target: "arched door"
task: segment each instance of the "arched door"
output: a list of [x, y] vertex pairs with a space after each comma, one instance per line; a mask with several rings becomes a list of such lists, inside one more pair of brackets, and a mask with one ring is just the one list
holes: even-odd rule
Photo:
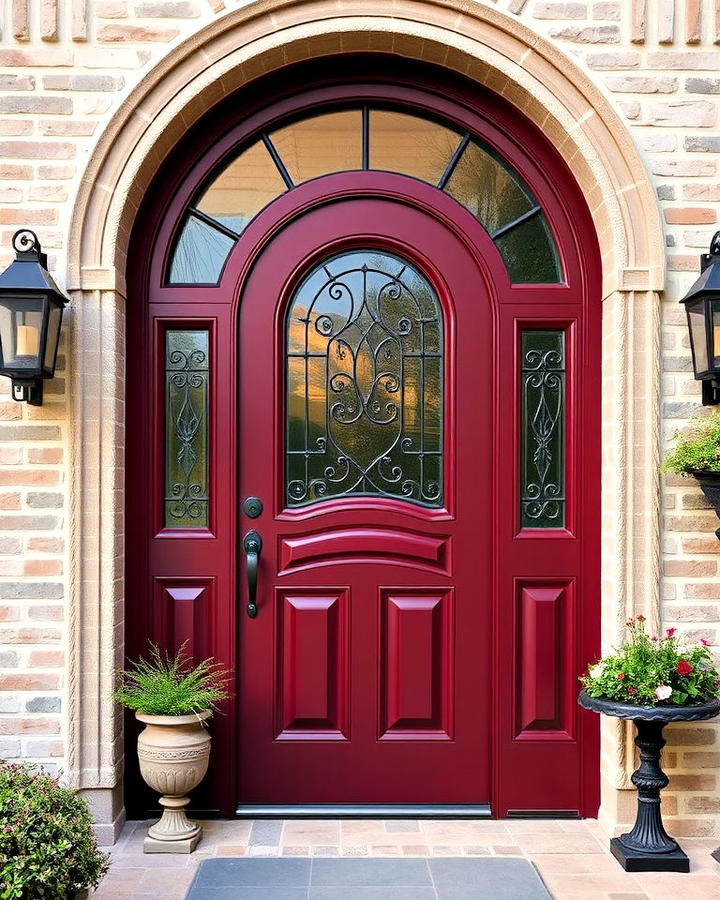
[[[590, 217], [570, 173], [544, 138], [503, 102], [435, 69], [398, 70], [397, 63], [375, 58], [344, 62], [342, 85], [322, 65], [215, 109], [163, 168], [139, 218], [130, 251], [127, 492], [128, 655], [138, 656], [148, 637], [172, 649], [184, 642], [196, 658], [211, 655], [235, 671], [234, 696], [214, 722], [214, 765], [195, 799], [197, 808], [224, 813], [348, 804], [428, 804], [478, 814], [597, 814], [599, 755], [597, 721], [574, 705], [578, 674], [597, 649], [599, 626], [599, 258]], [[135, 814], [147, 808], [135, 782], [127, 804]]]
[[[426, 211], [374, 195], [319, 205], [287, 225], [260, 254], [242, 292], [240, 311], [240, 494], [260, 497], [265, 511], [256, 519], [241, 517], [243, 534], [253, 528], [262, 537], [255, 616], [242, 615], [240, 653], [240, 794], [243, 805], [398, 803], [486, 803], [490, 801], [490, 640], [492, 568], [491, 520], [480, 512], [492, 508], [492, 452], [485, 435], [492, 413], [494, 312], [477, 262], [459, 237]], [[465, 423], [459, 441], [456, 421]]]

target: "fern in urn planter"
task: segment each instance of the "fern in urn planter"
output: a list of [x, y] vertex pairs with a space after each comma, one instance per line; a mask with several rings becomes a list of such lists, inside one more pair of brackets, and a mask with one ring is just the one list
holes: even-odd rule
[[192, 852], [201, 838], [201, 825], [187, 820], [184, 807], [189, 803], [188, 792], [196, 787], [207, 772], [210, 750], [210, 736], [205, 723], [219, 703], [227, 697], [229, 672], [210, 658], [193, 665], [184, 643], [175, 655], [170, 655], [151, 643], [148, 659], [141, 658], [118, 675], [119, 683], [113, 696], [119, 703], [135, 712], [136, 718], [146, 726], [138, 737], [138, 755], [142, 777], [150, 787], [162, 794], [160, 802], [164, 809], [161, 819], [150, 827], [144, 846], [144, 852]]
[[[694, 418], [685, 432], [677, 431], [675, 435], [675, 447], [667, 454], [661, 470], [687, 476], [693, 476], [698, 482], [708, 502], [720, 519], [720, 414], [711, 415]], [[720, 528], [715, 533], [720, 540]]]

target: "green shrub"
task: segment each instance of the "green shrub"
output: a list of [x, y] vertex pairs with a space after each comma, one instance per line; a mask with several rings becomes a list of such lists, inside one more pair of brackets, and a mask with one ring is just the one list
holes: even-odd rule
[[586, 693], [592, 697], [639, 705], [702, 704], [719, 696], [720, 678], [716, 670], [706, 641], [702, 640], [699, 645], [686, 648], [680, 646], [674, 627], [667, 630], [663, 638], [649, 637], [646, 632], [644, 616], [627, 622], [631, 639], [617, 650], [589, 667], [588, 673], [580, 678]]
[[693, 470], [720, 471], [720, 415], [710, 415], [694, 419], [691, 423], [687, 433], [675, 432], [675, 447], [666, 457], [662, 467], [663, 471], [681, 474], [690, 474]]
[[227, 697], [227, 672], [210, 658], [194, 666], [186, 653], [186, 642], [173, 658], [153, 644], [150, 645], [150, 660], [140, 659], [123, 672], [117, 673], [120, 683], [113, 695], [114, 699], [127, 708], [151, 715], [184, 715], [216, 708], [216, 704]]
[[6, 900], [68, 900], [80, 889], [97, 885], [107, 870], [109, 858], [98, 849], [91, 825], [91, 818], [86, 801], [71, 790], [60, 786], [58, 780], [43, 772], [35, 772], [25, 766], [0, 763], [0, 898]]

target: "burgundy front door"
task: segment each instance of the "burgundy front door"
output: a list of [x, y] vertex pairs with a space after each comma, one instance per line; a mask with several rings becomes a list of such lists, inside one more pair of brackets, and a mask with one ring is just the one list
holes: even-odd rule
[[[264, 510], [256, 519], [241, 513], [241, 536], [253, 530], [261, 537], [254, 616], [248, 615], [249, 585], [244, 586], [239, 657], [240, 713], [240, 804], [403, 803], [486, 803], [490, 800], [489, 637], [492, 558], [491, 509], [491, 442], [486, 439], [492, 421], [493, 319], [481, 272], [459, 236], [430, 214], [392, 200], [361, 197], [318, 207], [297, 218], [266, 245], [242, 291], [239, 321], [239, 375], [240, 495], [260, 497]], [[252, 577], [255, 559], [245, 553], [245, 582]]]
[[[576, 706], [577, 677], [599, 648], [600, 257], [590, 214], [573, 176], [542, 134], [500, 98], [435, 68], [399, 66], [397, 59], [369, 58], [312, 65], [217, 107], [163, 168], [137, 219], [128, 262], [128, 302], [126, 642], [131, 660], [146, 651], [148, 637], [171, 650], [183, 644], [197, 660], [211, 655], [234, 672], [230, 699], [213, 719], [213, 766], [192, 799], [196, 809], [228, 815], [262, 806], [378, 803], [487, 805], [495, 817], [549, 813], [597, 815], [599, 791], [598, 721]], [[127, 800], [131, 814], [143, 815], [155, 802], [133, 773], [135, 724], [128, 723]]]

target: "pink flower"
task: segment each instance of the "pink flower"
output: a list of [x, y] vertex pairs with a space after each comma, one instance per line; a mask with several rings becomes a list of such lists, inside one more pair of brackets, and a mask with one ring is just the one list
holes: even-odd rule
[[710, 646], [710, 643], [705, 639], [701, 638], [700, 640], [700, 644], [706, 647]]
[[693, 669], [691, 664], [684, 660], [680, 660], [677, 664], [677, 671], [679, 675], [684, 676], [688, 675], [692, 673]]
[[632, 686], [628, 686], [627, 691], [629, 695], [633, 696], [637, 694], [637, 691]]
[[670, 698], [672, 694], [672, 687], [665, 685], [659, 685], [654, 692], [655, 697], [659, 700], [666, 700]]
[[668, 628], [666, 631], [666, 637], [669, 638], [675, 637], [674, 636], [676, 632], [676, 628], [672, 627], [673, 628]]
[[618, 680], [621, 681], [625, 679], [625, 673], [621, 672], [616, 676], [617, 681]]

